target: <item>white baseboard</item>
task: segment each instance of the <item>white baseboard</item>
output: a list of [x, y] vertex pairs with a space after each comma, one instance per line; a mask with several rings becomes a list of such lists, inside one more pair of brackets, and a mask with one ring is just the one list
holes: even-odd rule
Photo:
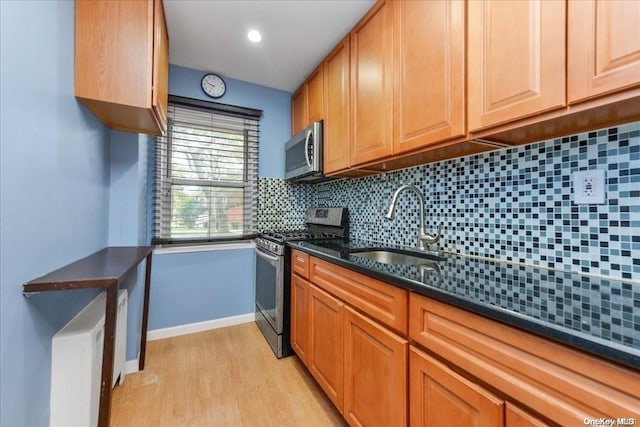
[[250, 322], [255, 321], [255, 313], [249, 313], [240, 315], [206, 321], [173, 327], [158, 329], [147, 332], [147, 340], [150, 341], [183, 335], [205, 331]]
[[129, 360], [125, 362], [125, 375], [135, 373], [139, 371], [139, 362], [138, 358], [133, 360]]

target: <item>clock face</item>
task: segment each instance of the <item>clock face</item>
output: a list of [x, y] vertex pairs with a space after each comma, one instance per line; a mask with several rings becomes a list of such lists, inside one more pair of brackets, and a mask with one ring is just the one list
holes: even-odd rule
[[213, 98], [220, 98], [225, 94], [226, 90], [226, 84], [219, 75], [213, 74], [206, 74], [202, 79], [201, 86], [205, 94]]

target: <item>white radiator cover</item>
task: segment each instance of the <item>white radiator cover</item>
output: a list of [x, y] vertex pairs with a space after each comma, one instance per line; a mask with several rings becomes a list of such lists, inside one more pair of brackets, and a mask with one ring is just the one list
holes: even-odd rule
[[123, 384], [126, 373], [126, 351], [127, 321], [128, 299], [128, 294], [126, 289], [119, 290], [118, 301], [116, 331], [115, 343], [112, 387], [115, 386], [119, 377], [119, 385]]
[[[106, 293], [102, 292], [93, 300], [56, 334], [52, 340], [52, 356], [50, 410], [50, 427], [78, 427], [97, 426], [98, 418], [105, 318]], [[128, 296], [126, 290], [119, 290], [116, 326], [114, 369], [112, 382], [113, 386], [119, 376], [123, 382], [125, 373], [127, 304]]]

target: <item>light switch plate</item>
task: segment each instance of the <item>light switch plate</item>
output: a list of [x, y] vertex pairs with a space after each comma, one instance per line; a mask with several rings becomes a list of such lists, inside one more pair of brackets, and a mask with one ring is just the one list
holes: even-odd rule
[[605, 186], [606, 182], [604, 169], [592, 169], [594, 170], [578, 171], [573, 173], [573, 195], [575, 204], [605, 204]]

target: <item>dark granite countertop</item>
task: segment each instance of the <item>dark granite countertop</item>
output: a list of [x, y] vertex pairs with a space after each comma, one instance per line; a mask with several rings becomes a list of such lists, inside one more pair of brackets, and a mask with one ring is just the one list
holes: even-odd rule
[[640, 285], [618, 280], [593, 277], [565, 271], [554, 270], [445, 253], [442, 261], [421, 266], [383, 264], [357, 255], [353, 251], [382, 246], [365, 241], [352, 240], [348, 242], [323, 241], [305, 242], [289, 242], [290, 246], [331, 262], [484, 316], [636, 369], [640, 369]]

